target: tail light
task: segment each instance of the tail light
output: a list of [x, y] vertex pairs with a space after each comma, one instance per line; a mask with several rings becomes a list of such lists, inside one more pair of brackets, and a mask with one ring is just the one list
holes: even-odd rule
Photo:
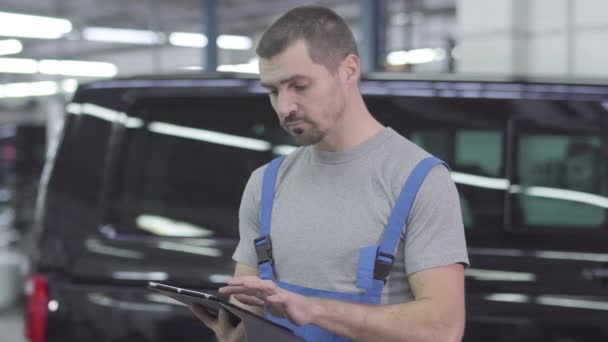
[[35, 275], [30, 277], [26, 285], [27, 304], [26, 311], [25, 333], [30, 342], [46, 342], [48, 295], [48, 282], [46, 277], [41, 275]]

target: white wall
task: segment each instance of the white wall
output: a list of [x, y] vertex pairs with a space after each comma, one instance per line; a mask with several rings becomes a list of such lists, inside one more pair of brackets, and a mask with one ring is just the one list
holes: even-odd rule
[[590, 77], [597, 78], [608, 77], [608, 0], [459, 0], [457, 4], [458, 47], [460, 59], [457, 64], [457, 71], [462, 72], [512, 74], [571, 77]]

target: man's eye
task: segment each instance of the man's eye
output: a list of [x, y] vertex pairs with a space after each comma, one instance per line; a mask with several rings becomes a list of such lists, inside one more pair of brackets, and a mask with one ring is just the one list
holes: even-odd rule
[[270, 96], [275, 96], [279, 93], [278, 92], [277, 90], [269, 90], [269, 92], [268, 92]]
[[295, 85], [292, 87], [298, 91], [302, 91], [307, 89], [307, 86], [305, 85]]

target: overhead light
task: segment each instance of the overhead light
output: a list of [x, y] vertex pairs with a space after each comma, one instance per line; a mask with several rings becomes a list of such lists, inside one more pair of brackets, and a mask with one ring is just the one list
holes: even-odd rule
[[4, 40], [0, 41], [0, 55], [4, 55], [15, 54], [19, 53], [22, 51], [23, 47], [20, 41], [15, 39], [7, 39], [9, 40]]
[[30, 38], [49, 39], [56, 39], [60, 38], [72, 30], [72, 25], [70, 21], [65, 19], [49, 17], [27, 15], [12, 13], [0, 12], [0, 36], [6, 36]]
[[217, 39], [217, 46], [223, 49], [245, 50], [249, 50], [252, 45], [252, 39], [246, 36], [232, 35], [220, 35]]
[[78, 86], [78, 81], [75, 79], [68, 79], [61, 82], [61, 88], [64, 92], [68, 93], [72, 93], [76, 91]]
[[204, 68], [200, 66], [187, 66], [185, 67], [179, 67], [176, 69], [183, 70], [187, 70], [200, 71], [204, 70]]
[[393, 65], [419, 64], [432, 62], [442, 60], [445, 58], [445, 50], [440, 48], [425, 48], [421, 49], [416, 49], [405, 51], [394, 51], [388, 54], [386, 60], [388, 64]]
[[121, 43], [132, 44], [153, 45], [163, 43], [164, 39], [163, 35], [157, 32], [145, 30], [138, 30], [117, 28], [95, 27], [87, 27], [82, 32], [82, 36], [85, 40], [102, 42]]
[[[175, 46], [203, 48], [208, 45], [208, 39], [205, 34], [198, 33], [174, 32], [169, 35], [169, 43]], [[253, 43], [251, 37], [236, 35], [218, 35], [217, 42], [218, 47], [224, 49], [243, 50], [247, 50], [251, 48]]]
[[269, 151], [272, 145], [268, 142], [263, 140], [239, 136], [230, 134], [195, 128], [176, 125], [160, 122], [151, 122], [148, 127], [149, 130], [156, 133], [170, 135], [178, 137], [192, 139], [228, 146], [258, 151]]
[[0, 84], [0, 98], [12, 98], [25, 97], [46, 96], [58, 94], [62, 91], [66, 93], [71, 93], [75, 91], [78, 83], [75, 79], [69, 79], [58, 82], [52, 81], [46, 81], [23, 83]]
[[39, 70], [41, 74], [71, 76], [94, 77], [114, 77], [118, 73], [118, 69], [114, 64], [102, 62], [79, 61], [63, 60], [41, 60], [39, 63]]
[[59, 89], [57, 82], [51, 81], [42, 81], [40, 82], [20, 83], [16, 83], [0, 85], [0, 98], [16, 98], [23, 97], [44, 96], [53, 95], [58, 93]]
[[34, 74], [39, 73], [51, 75], [76, 76], [87, 77], [113, 77], [118, 73], [118, 69], [114, 64], [102, 62], [79, 61], [65, 60], [43, 60], [37, 61], [32, 59], [12, 58], [0, 58], [0, 73], [13, 73]]
[[248, 63], [242, 64], [229, 64], [219, 65], [217, 69], [218, 71], [231, 72], [250, 73], [259, 74], [259, 65], [257, 59], [251, 59]]
[[0, 73], [9, 73], [30, 74], [34, 74], [38, 72], [38, 64], [36, 60], [31, 59], [9, 58], [0, 58]]
[[169, 43], [175, 46], [190, 47], [196, 47], [200, 48], [205, 47], [208, 43], [208, 38], [203, 34], [197, 33], [175, 32], [169, 35]]

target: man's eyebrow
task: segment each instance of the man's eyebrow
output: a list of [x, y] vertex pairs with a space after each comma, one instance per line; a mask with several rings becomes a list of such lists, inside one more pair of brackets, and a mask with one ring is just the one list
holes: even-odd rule
[[[297, 74], [284, 79], [279, 81], [279, 84], [283, 84], [288, 83], [293, 81], [302, 80], [309, 80], [310, 78], [306, 76]], [[261, 82], [261, 86], [262, 86], [268, 89], [272, 89], [276, 87], [272, 84]]]

